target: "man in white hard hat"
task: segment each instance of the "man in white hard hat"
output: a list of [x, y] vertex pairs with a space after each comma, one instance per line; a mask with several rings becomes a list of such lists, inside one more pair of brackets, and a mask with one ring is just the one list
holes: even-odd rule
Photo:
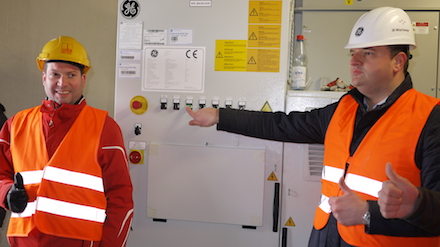
[[217, 124], [217, 129], [249, 136], [280, 141], [306, 143], [323, 143], [325, 147], [321, 200], [316, 210], [313, 229], [309, 242], [309, 247], [350, 246], [440, 246], [440, 238], [402, 219], [389, 220], [382, 217], [377, 201], [382, 182], [388, 180], [385, 170], [386, 163], [392, 163], [394, 170], [415, 185], [440, 192], [440, 100], [423, 94], [413, 89], [411, 77], [407, 71], [410, 50], [416, 47], [410, 18], [401, 8], [381, 7], [370, 11], [362, 16], [354, 26], [347, 47], [352, 57], [350, 63], [352, 83], [356, 88], [345, 95], [337, 102], [326, 107], [308, 112], [273, 113], [227, 109], [204, 108], [195, 112], [187, 108], [189, 114], [193, 119], [188, 124], [207, 127]]

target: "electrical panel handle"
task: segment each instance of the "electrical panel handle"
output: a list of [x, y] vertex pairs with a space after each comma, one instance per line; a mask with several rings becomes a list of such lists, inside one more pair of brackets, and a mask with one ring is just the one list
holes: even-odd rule
[[280, 197], [280, 183], [275, 183], [274, 197], [273, 208], [273, 232], [278, 232], [279, 211]]

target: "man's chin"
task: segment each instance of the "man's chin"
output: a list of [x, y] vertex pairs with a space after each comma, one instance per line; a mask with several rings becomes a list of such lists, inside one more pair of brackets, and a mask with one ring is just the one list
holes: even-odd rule
[[354, 85], [352, 86], [357, 87], [361, 85], [360, 80], [357, 78], [352, 78], [351, 85]]
[[58, 103], [59, 104], [73, 104], [71, 100], [65, 99], [55, 99], [54, 101]]

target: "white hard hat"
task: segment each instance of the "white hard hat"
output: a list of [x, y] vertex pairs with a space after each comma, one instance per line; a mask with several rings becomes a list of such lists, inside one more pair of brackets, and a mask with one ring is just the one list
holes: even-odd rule
[[363, 14], [358, 20], [352, 30], [348, 44], [344, 47], [347, 49], [356, 48], [364, 48], [377, 46], [394, 45], [409, 45], [411, 50], [412, 49], [416, 48], [414, 33], [411, 21], [408, 15], [401, 8], [385, 7], [380, 7]]

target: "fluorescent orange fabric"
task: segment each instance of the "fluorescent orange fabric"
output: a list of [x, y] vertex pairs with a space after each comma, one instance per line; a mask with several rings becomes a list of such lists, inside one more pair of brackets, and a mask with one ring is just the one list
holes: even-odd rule
[[[351, 158], [349, 152], [357, 109], [358, 105], [351, 96], [344, 97], [340, 102], [330, 123], [325, 140], [325, 152], [324, 165], [345, 170], [347, 163], [346, 177], [354, 175], [380, 182], [388, 180], [385, 171], [386, 162], [391, 162], [397, 173], [405, 177], [415, 185], [420, 187], [420, 171], [414, 161], [416, 146], [421, 132], [434, 106], [438, 104], [440, 100], [421, 94], [412, 88], [402, 95], [374, 125], [366, 135]], [[389, 247], [398, 246], [440, 246], [440, 238], [427, 238], [395, 237], [365, 233], [364, 225], [349, 226], [349, 227], [338, 224], [338, 229], [341, 236], [349, 245], [360, 246], [385, 246]], [[337, 196], [342, 193], [337, 183], [322, 179], [322, 194], [328, 197]], [[318, 207], [316, 211], [314, 225], [315, 229], [322, 229], [327, 223], [329, 215]], [[359, 196], [366, 200], [377, 200], [377, 197], [358, 192]]]
[[[66, 171], [95, 176], [98, 180], [102, 178], [101, 168], [97, 160], [97, 154], [102, 130], [107, 112], [86, 106], [81, 112], [75, 122], [50, 160], [48, 158], [44, 137], [42, 133], [42, 116], [38, 106], [21, 112], [16, 115], [12, 124], [11, 140], [11, 150], [15, 171], [19, 172], [43, 170], [47, 167], [61, 168]], [[55, 236], [87, 240], [96, 241], [101, 240], [103, 223], [70, 217], [39, 211], [37, 203], [35, 214], [30, 217], [11, 218], [7, 236], [26, 236], [35, 226], [42, 232]], [[30, 197], [29, 201], [33, 202], [42, 197], [70, 203], [77, 205], [83, 205], [106, 210], [106, 199], [103, 191], [98, 191], [65, 183], [61, 180], [56, 182], [45, 179], [44, 173], [40, 184], [25, 185], [26, 190]]]

